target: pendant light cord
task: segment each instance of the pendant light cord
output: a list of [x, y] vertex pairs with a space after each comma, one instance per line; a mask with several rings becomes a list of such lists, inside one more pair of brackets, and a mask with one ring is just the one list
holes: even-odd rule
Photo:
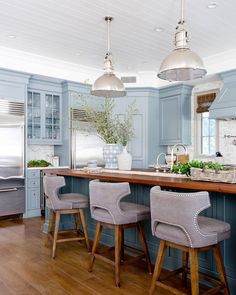
[[113, 73], [113, 66], [112, 61], [111, 46], [110, 29], [110, 24], [113, 19], [112, 17], [108, 16], [104, 18], [107, 23], [107, 52], [105, 58], [104, 64], [104, 68], [105, 72], [109, 74]]
[[184, 25], [183, 24], [185, 23], [184, 16], [184, 5], [185, 7], [184, 3], [185, 4], [184, 0], [181, 0], [181, 17], [180, 24]]
[[111, 17], [105, 17], [105, 19], [107, 22], [107, 53], [110, 53], [111, 51], [111, 45], [110, 30], [110, 24], [113, 18]]

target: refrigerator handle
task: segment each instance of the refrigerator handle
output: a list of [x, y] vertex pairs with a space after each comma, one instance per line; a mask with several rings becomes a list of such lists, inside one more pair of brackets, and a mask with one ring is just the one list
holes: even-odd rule
[[19, 189], [17, 188], [10, 188], [8, 189], [0, 189], [0, 193], [5, 192], [17, 191]]

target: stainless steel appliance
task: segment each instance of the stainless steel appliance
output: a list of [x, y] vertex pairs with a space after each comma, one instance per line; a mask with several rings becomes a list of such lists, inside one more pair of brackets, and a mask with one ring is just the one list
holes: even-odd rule
[[[86, 115], [84, 111], [80, 109], [72, 109], [71, 115], [72, 119], [71, 133], [72, 139], [71, 149], [72, 168], [75, 169], [81, 167], [87, 166], [87, 163], [92, 160], [97, 160], [97, 166], [104, 166], [103, 153], [103, 147], [105, 144], [104, 142], [98, 135], [95, 131], [91, 131], [91, 128], [89, 128], [89, 124], [90, 124], [87, 120]], [[85, 130], [89, 130], [86, 132]]]
[[4, 216], [24, 213], [25, 209], [25, 189], [24, 185], [25, 181], [24, 176], [24, 104], [19, 102], [13, 102], [2, 99], [0, 99], [0, 216]]

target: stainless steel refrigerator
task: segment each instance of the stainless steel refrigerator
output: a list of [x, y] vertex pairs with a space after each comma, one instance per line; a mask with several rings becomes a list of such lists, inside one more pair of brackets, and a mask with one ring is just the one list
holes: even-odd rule
[[0, 216], [4, 216], [24, 213], [25, 209], [25, 187], [24, 158], [24, 104], [19, 102], [13, 102], [2, 99], [0, 99]]
[[72, 162], [71, 165], [73, 169], [79, 168], [87, 166], [87, 162], [91, 160], [97, 160], [98, 166], [104, 166], [103, 153], [103, 146], [105, 145], [104, 141], [100, 138], [95, 130], [91, 131], [92, 128], [89, 127], [89, 123], [87, 120], [86, 115], [84, 111], [80, 109], [72, 109], [71, 114], [72, 121], [71, 124], [71, 158]]

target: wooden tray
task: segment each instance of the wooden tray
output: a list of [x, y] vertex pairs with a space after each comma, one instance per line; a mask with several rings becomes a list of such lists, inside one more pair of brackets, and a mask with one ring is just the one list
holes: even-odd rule
[[236, 169], [232, 169], [223, 171], [216, 171], [208, 169], [204, 170], [199, 168], [191, 168], [191, 180], [207, 181], [214, 182], [234, 183], [236, 183]]

